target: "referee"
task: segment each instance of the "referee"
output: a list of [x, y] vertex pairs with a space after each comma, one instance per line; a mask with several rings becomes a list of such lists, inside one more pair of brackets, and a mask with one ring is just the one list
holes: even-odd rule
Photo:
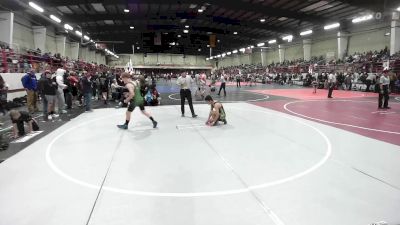
[[390, 109], [389, 105], [388, 107], [389, 95], [389, 88], [390, 80], [388, 76], [388, 70], [385, 70], [380, 78], [380, 87], [378, 108], [381, 109]]
[[185, 72], [181, 74], [181, 75], [177, 80], [177, 85], [179, 85], [181, 89], [180, 88], [181, 107], [182, 117], [186, 116], [185, 115], [185, 109], [184, 105], [185, 103], [185, 99], [187, 99], [192, 115], [193, 118], [196, 118], [197, 116], [194, 111], [192, 101], [192, 97], [190, 89], [192, 83], [194, 83], [193, 79], [189, 76], [188, 77], [186, 72]]

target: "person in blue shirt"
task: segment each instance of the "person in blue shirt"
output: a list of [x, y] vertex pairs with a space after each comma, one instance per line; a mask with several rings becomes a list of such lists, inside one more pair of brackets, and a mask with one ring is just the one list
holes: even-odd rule
[[38, 99], [37, 88], [37, 79], [33, 69], [32, 70], [23, 76], [21, 80], [22, 84], [25, 89], [27, 93], [27, 101], [28, 109], [29, 113], [33, 114], [34, 112], [38, 112], [37, 99]]

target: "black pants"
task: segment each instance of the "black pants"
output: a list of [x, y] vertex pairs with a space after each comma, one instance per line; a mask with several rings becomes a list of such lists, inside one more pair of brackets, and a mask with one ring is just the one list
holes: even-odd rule
[[366, 80], [366, 84], [367, 88], [366, 86], [366, 92], [369, 92], [370, 91], [370, 87], [372, 83], [372, 81], [370, 80]]
[[237, 87], [241, 87], [241, 80], [239, 79], [236, 80], [237, 84]]
[[378, 107], [380, 108], [384, 107], [382, 108], [386, 108], [388, 107], [389, 95], [389, 89], [388, 85], [384, 85], [382, 86], [383, 88], [383, 93], [381, 92], [379, 92], [379, 98]]
[[224, 90], [224, 94], [226, 97], [226, 83], [221, 83], [220, 89], [218, 95], [220, 95], [222, 88]]
[[183, 116], [185, 113], [185, 107], [184, 109], [185, 99], [189, 100], [188, 101], [188, 102], [192, 115], [195, 115], [192, 102], [192, 98], [191, 91], [188, 89], [182, 89], [180, 90], [181, 106], [181, 111]]
[[67, 103], [67, 109], [72, 109], [72, 94], [69, 92], [68, 92], [64, 94], [66, 105]]
[[328, 97], [331, 98], [332, 96], [333, 91], [334, 87], [334, 84], [333, 83], [329, 83], [329, 88]]
[[[22, 136], [26, 134], [24, 127], [24, 122], [22, 121], [18, 121], [17, 123], [17, 127], [19, 136]], [[38, 131], [39, 129], [39, 127], [35, 120], [32, 120], [32, 130], [34, 131]]]

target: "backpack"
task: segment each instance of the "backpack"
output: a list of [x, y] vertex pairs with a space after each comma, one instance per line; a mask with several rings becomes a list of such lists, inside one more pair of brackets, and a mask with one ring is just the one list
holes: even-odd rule
[[30, 79], [29, 74], [25, 74], [21, 79], [22, 84], [25, 85], [26, 84], [28, 80], [26, 79]]
[[150, 89], [145, 96], [145, 100], [147, 103], [151, 103], [153, 99], [152, 94], [150, 91]]

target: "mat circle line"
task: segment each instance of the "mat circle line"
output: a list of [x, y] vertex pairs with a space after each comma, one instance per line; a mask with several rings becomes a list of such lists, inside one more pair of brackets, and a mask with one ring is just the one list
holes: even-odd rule
[[400, 134], [400, 132], [390, 131], [383, 130], [365, 127], [349, 124], [336, 122], [320, 119], [312, 117], [299, 113], [296, 112], [292, 110], [288, 109], [288, 106], [294, 104], [308, 102], [349, 102], [368, 103], [377, 103], [375, 102], [369, 101], [365, 101], [345, 100], [303, 100], [299, 101], [293, 101], [285, 104], [284, 107], [286, 111], [298, 116], [301, 117], [312, 120], [325, 123], [350, 127], [366, 130], [370, 131], [374, 131], [383, 133], [396, 134]]
[[[223, 191], [205, 192], [189, 192], [185, 193], [175, 192], [151, 192], [131, 190], [107, 186], [103, 186], [103, 190], [121, 194], [157, 197], [199, 197], [220, 196], [238, 194], [249, 192], [255, 190], [274, 186], [293, 181], [309, 174], [316, 170], [326, 163], [332, 153], [332, 145], [328, 137], [320, 130], [314, 126], [298, 119], [292, 116], [264, 111], [258, 110], [244, 109], [233, 107], [232, 108], [239, 110], [256, 112], [281, 116], [281, 117], [292, 120], [312, 129], [320, 135], [325, 142], [327, 147], [324, 155], [316, 164], [301, 172], [282, 179], [251, 186], [247, 188], [232, 189]], [[58, 134], [49, 144], [46, 149], [46, 161], [47, 163], [53, 171], [65, 179], [84, 187], [98, 190], [101, 186], [82, 181], [67, 174], [56, 166], [51, 157], [51, 150], [55, 142], [66, 134], [82, 126], [110, 117], [115, 116], [115, 114], [114, 114], [88, 121], [72, 127]]]

